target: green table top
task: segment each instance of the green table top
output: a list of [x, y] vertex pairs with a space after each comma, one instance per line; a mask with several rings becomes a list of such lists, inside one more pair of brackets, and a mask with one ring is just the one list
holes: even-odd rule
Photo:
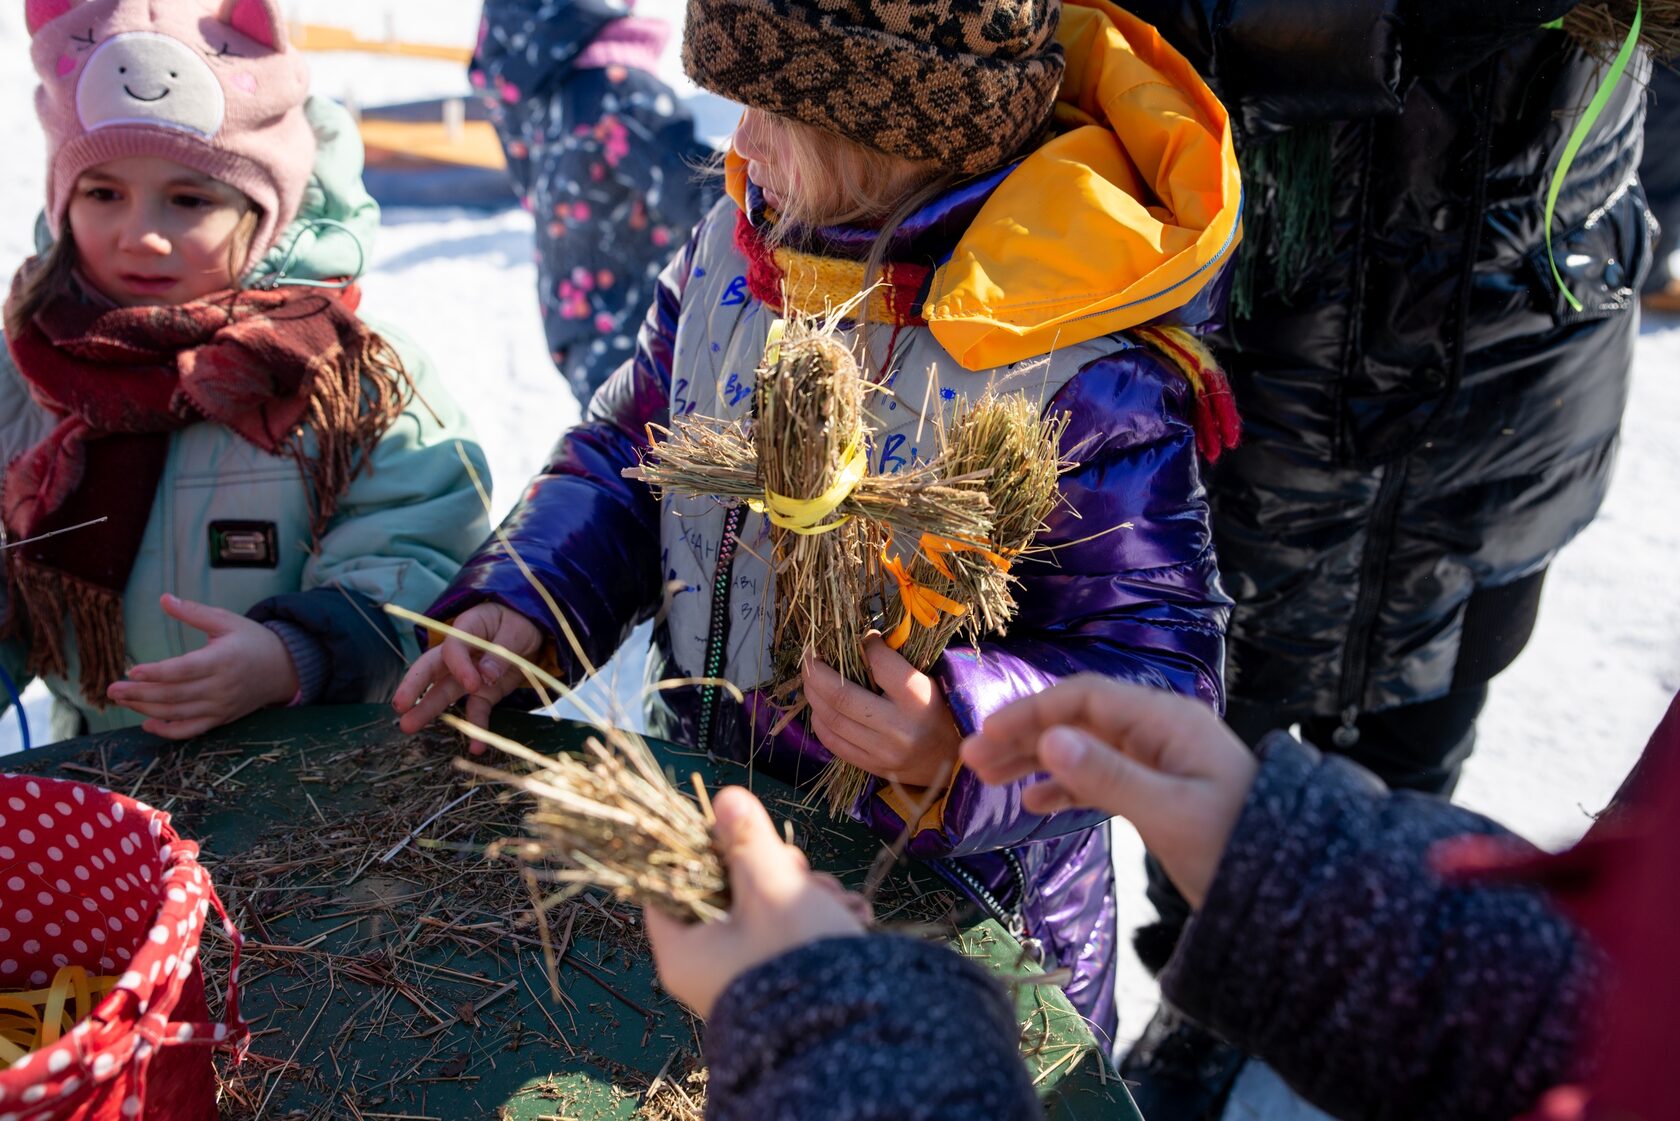
[[[516, 832], [523, 805], [494, 787], [478, 786], [453, 768], [460, 741], [442, 732], [404, 737], [383, 705], [268, 711], [181, 746], [132, 731], [70, 741], [3, 761], [12, 770], [96, 782], [171, 812], [181, 835], [198, 841], [222, 899], [248, 940], [240, 1000], [255, 1035], [247, 1062], [221, 1073], [224, 1118], [543, 1121], [646, 1117], [662, 1121], [698, 1119], [699, 1023], [657, 986], [636, 909], [593, 895], [560, 903], [535, 922], [530, 889], [512, 860], [486, 857], [485, 845]], [[1029, 982], [1016, 988], [1027, 1060], [1052, 1119], [1138, 1121], [1129, 1097], [1059, 989]], [[901, 864], [887, 875], [874, 902], [880, 922], [927, 928], [1017, 982], [1038, 971], [1022, 961], [1019, 944], [992, 920], [980, 920], [929, 869]], [[653, 749], [674, 776], [698, 771], [709, 785], [750, 784], [778, 818], [787, 817], [815, 866], [861, 888], [883, 847], [860, 828], [813, 812], [790, 789], [739, 768], [655, 742]], [[577, 748], [590, 731], [582, 725], [506, 715], [495, 730], [546, 753]], [[214, 989], [229, 963], [225, 939], [209, 935], [204, 960]]]

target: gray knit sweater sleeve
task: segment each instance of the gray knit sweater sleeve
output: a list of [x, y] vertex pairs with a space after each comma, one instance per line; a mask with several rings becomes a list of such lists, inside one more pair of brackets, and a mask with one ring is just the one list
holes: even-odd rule
[[709, 1069], [707, 1121], [764, 1121], [781, 1118], [826, 1121], [1041, 1121], [1042, 1112], [1018, 1051], [1019, 1030], [1010, 1003], [992, 977], [951, 950], [902, 937], [875, 935], [818, 941], [744, 973], [723, 993], [707, 1025], [705, 1049]]
[[1579, 1073], [1575, 1062], [1590, 1035], [1586, 1013], [1599, 977], [1599, 955], [1539, 891], [1520, 887], [1447, 884], [1431, 872], [1426, 853], [1436, 841], [1469, 834], [1505, 835], [1499, 826], [1466, 810], [1424, 796], [1390, 792], [1365, 771], [1276, 733], [1261, 745], [1262, 767], [1200, 913], [1192, 920], [1161, 980], [1164, 994], [1178, 1009], [1269, 1064], [1307, 1100], [1345, 1121], [1485, 1121], [1522, 1115], [1547, 1089]]

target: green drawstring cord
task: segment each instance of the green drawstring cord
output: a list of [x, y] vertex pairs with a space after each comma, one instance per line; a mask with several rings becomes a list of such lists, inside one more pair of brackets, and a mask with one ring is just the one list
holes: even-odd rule
[[[259, 287], [270, 289], [287, 286], [342, 290], [351, 286], [362, 274], [366, 265], [366, 251], [359, 236], [347, 225], [332, 219], [305, 219], [303, 228], [293, 240], [279, 266], [272, 277], [261, 283]], [[300, 247], [307, 236], [319, 241], [321, 232], [341, 232], [351, 240], [358, 252], [358, 264], [345, 280], [331, 282], [289, 277], [288, 272], [301, 256]]]
[[[1643, 23], [1643, 6], [1641, 0], [1636, 5], [1635, 13], [1627, 36], [1602, 83], [1570, 136], [1548, 190], [1544, 217], [1546, 248], [1554, 281], [1573, 310], [1580, 313], [1584, 307], [1564, 282], [1555, 257], [1552, 232], [1556, 203], [1565, 179], [1580, 149], [1606, 107], [1637, 51]], [[1563, 21], [1559, 19], [1544, 26], [1549, 29], [1561, 29]]]

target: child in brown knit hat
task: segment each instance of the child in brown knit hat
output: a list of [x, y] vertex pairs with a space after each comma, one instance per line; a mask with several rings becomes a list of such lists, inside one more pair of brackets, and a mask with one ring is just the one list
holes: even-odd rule
[[[617, 370], [506, 523], [507, 538], [567, 617], [563, 629], [499, 543], [474, 557], [431, 614], [527, 655], [546, 647], [573, 676], [568, 632], [597, 665], [677, 587], [656, 630], [652, 672], [665, 679], [727, 677], [747, 691], [741, 704], [704, 685], [663, 690], [650, 705], [652, 732], [807, 779], [836, 755], [879, 777], [851, 810], [886, 838], [911, 831], [909, 846], [1073, 975], [1068, 994], [1102, 1031], [1112, 1030], [1116, 917], [1102, 813], [1028, 811], [1017, 787], [989, 788], [956, 765], [958, 743], [997, 708], [1074, 673], [1096, 673], [1186, 694], [1218, 709], [1227, 604], [1214, 563], [1197, 453], [1218, 454], [1236, 435], [1222, 383], [1189, 332], [1218, 309], [1223, 269], [1238, 239], [1239, 187], [1224, 110], [1188, 65], [1144, 25], [1108, 3], [694, 0], [688, 11], [684, 63], [697, 83], [749, 106], [726, 159], [727, 192], [665, 274], [634, 359]], [[931, 453], [930, 432], [955, 409], [989, 391], [1025, 394], [1049, 415], [1067, 414], [1060, 504], [1030, 552], [1014, 563], [1021, 612], [1009, 632], [950, 649], [924, 674], [876, 636], [866, 649], [875, 692], [810, 659], [802, 676], [810, 717], [787, 726], [766, 694], [774, 582], [764, 516], [704, 499], [662, 498], [623, 474], [647, 448], [647, 426], [687, 415], [745, 420], [770, 327], [783, 316], [841, 307], [868, 292], [864, 311], [841, 331], [886, 392], [875, 395], [870, 470], [890, 474]], [[396, 697], [407, 728], [417, 729], [462, 696], [475, 723], [521, 682], [500, 662], [448, 641], [418, 660]], [[935, 807], [917, 819], [905, 794]]]

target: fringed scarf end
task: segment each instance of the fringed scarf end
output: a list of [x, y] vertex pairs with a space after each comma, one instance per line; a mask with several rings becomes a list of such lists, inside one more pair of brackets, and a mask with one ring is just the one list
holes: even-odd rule
[[1212, 352], [1190, 332], [1177, 327], [1143, 327], [1131, 332], [1137, 339], [1168, 360], [1190, 382], [1194, 395], [1192, 422], [1199, 452], [1210, 463], [1216, 463], [1226, 451], [1236, 448], [1241, 441], [1241, 422], [1229, 381]]
[[128, 667], [122, 596], [62, 572], [14, 560], [8, 567], [7, 578], [10, 599], [4, 632], [9, 636], [29, 636], [28, 670], [35, 676], [69, 677], [69, 658], [65, 640], [66, 633], [74, 633], [82, 694], [87, 703], [102, 711], [108, 706], [107, 690], [124, 676]]

